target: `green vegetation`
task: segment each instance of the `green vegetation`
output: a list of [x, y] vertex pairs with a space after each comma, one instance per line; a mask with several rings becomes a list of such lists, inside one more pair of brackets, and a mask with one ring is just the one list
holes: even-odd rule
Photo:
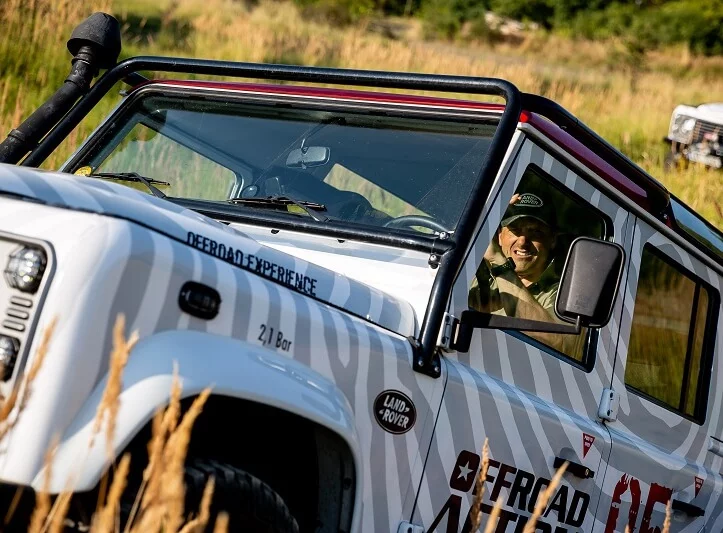
[[485, 21], [485, 13], [490, 12], [501, 17], [533, 23], [547, 30], [571, 36], [592, 39], [623, 38], [645, 48], [684, 43], [693, 52], [711, 54], [723, 54], [723, 4], [718, 0], [458, 0], [294, 0], [307, 9], [316, 7], [318, 15], [330, 14], [336, 22], [353, 22], [368, 14], [419, 16], [424, 20], [428, 35], [450, 38], [459, 34], [465, 23], [471, 23], [473, 35], [493, 38], [495, 33]]

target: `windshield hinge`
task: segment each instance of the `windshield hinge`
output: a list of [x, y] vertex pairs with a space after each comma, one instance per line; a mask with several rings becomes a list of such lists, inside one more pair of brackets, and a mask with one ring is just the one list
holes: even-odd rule
[[440, 333], [437, 345], [441, 349], [448, 352], [454, 350], [453, 345], [454, 345], [453, 341], [456, 337], [459, 325], [459, 319], [453, 315], [445, 312], [443, 319], [442, 327], [440, 329]]
[[611, 388], [605, 388], [603, 390], [598, 410], [598, 417], [605, 421], [612, 422], [617, 420], [617, 416], [620, 398], [618, 393]]
[[401, 521], [397, 529], [397, 533], [424, 533], [425, 531], [423, 526], [417, 525], [407, 521]]

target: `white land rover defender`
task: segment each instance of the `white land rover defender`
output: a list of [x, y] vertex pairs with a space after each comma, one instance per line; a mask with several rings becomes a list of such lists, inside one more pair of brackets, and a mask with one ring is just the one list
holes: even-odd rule
[[723, 169], [723, 102], [702, 104], [697, 106], [683, 105], [676, 106], [671, 115], [668, 134], [663, 140], [670, 145], [670, 150], [666, 156], [665, 167], [669, 169], [678, 165], [693, 162], [715, 169]]
[[[213, 393], [194, 427], [187, 463], [189, 487], [216, 475], [216, 497], [226, 506], [233, 531], [455, 533], [467, 530], [482, 445], [487, 437], [491, 454], [482, 504], [483, 523], [498, 500], [503, 505], [495, 531], [521, 533], [559, 464], [568, 468], [535, 527], [545, 533], [660, 531], [670, 504], [672, 532], [723, 531], [723, 341], [722, 336], [723, 234], [560, 106], [499, 79], [243, 63], [182, 58], [134, 57], [116, 64], [120, 43], [117, 21], [99, 12], [78, 27], [67, 44], [74, 57], [66, 83], [0, 144], [0, 244], [4, 273], [1, 284], [0, 358], [6, 369], [0, 389], [6, 398], [33, 363], [41, 332], [55, 318], [58, 323], [31, 397], [0, 450], [1, 505], [15, 505], [18, 486], [28, 501], [44, 486], [44, 456], [56, 434], [61, 438], [52, 465], [51, 493], [58, 495], [71, 475], [79, 502], [92, 497], [109, 466], [103, 438], [86, 448], [108, 375], [113, 323], [121, 313], [140, 336], [125, 367], [113, 451], [144, 456], [153, 414], [167, 403], [176, 366], [186, 402], [210, 385]], [[118, 98], [116, 108], [55, 172], [38, 168], [102, 98]], [[449, 97], [417, 96], [419, 90], [503, 97], [504, 104]], [[265, 81], [190, 81], [184, 74]], [[150, 79], [140, 73], [177, 73], [177, 79]]]

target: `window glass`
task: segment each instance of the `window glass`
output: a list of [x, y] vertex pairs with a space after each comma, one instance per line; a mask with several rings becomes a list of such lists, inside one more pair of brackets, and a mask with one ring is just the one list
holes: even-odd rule
[[686, 402], [683, 407], [683, 411], [691, 415], [695, 414], [693, 410], [696, 402], [696, 397], [698, 389], [698, 382], [701, 366], [701, 358], [703, 351], [703, 344], [706, 320], [706, 314], [708, 310], [708, 292], [702, 288], [699, 292], [699, 297], [695, 322], [691, 366], [689, 371], [690, 379], [687, 393]]
[[[272, 209], [281, 214], [279, 206], [258, 201], [271, 196], [285, 196], [297, 201], [314, 203], [330, 224], [337, 222], [357, 224], [380, 231], [406, 231], [414, 234], [453, 231], [482, 171], [499, 119], [496, 115], [476, 116], [449, 111], [429, 113], [406, 108], [376, 110], [371, 106], [328, 106], [289, 98], [288, 105], [272, 105], [264, 101], [242, 101], [238, 95], [220, 94], [154, 94], [148, 89], [126, 105], [69, 165], [66, 171], [73, 172], [84, 166], [95, 172], [134, 172], [172, 184], [162, 191], [172, 197], [218, 201], [227, 209], [249, 210]], [[309, 216], [304, 210], [288, 209], [295, 218]], [[248, 200], [230, 204], [227, 200]]]
[[[165, 193], [173, 196], [202, 199], [213, 199], [227, 196], [237, 180], [234, 172], [205, 157], [162, 134], [157, 132], [142, 124], [136, 124], [124, 139], [110, 154], [108, 158], [95, 168], [93, 172], [135, 172], [147, 178], [151, 178], [165, 182], [170, 185], [154, 184]], [[145, 192], [149, 192], [144, 187], [138, 187]]]
[[425, 213], [406, 202], [402, 199], [367, 179], [340, 164], [335, 164], [324, 178], [324, 182], [340, 190], [354, 192], [359, 192], [365, 196], [373, 207], [380, 211], [384, 211], [394, 217], [398, 217], [408, 215], [424, 215]]
[[626, 385], [688, 416], [697, 417], [701, 407], [696, 399], [701, 385], [701, 374], [706, 325], [710, 303], [709, 290], [684, 273], [650, 246], [645, 245], [642, 256], [625, 372]]
[[[557, 184], [538, 167], [530, 166], [522, 177], [519, 185], [509, 202], [496, 233], [488, 247], [470, 288], [468, 304], [470, 308], [483, 312], [549, 322], [565, 323], [555, 315], [554, 308], [561, 273], [572, 241], [580, 236], [604, 238], [609, 219], [571, 191]], [[587, 327], [579, 335], [524, 332], [528, 336], [581, 363], [586, 364], [585, 357], [588, 334]]]

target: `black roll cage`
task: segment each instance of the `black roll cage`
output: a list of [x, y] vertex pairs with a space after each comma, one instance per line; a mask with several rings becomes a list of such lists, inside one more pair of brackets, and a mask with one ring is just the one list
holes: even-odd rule
[[[491, 78], [315, 67], [184, 58], [141, 56], [124, 60], [105, 72], [93, 86], [53, 128], [20, 164], [29, 167], [37, 167], [48, 157], [101, 99], [121, 80], [132, 85], [144, 80], [139, 71], [172, 72], [206, 75], [359, 86], [499, 96], [505, 100], [505, 106], [483, 163], [480, 175], [463, 210], [455, 232], [455, 241], [463, 243], [471, 241], [479, 215], [490, 193], [494, 178], [499, 170], [518, 123], [522, 108], [522, 94], [516, 86], [506, 80]], [[465, 247], [452, 245], [439, 259], [438, 274], [435, 278], [425, 315], [420, 326], [419, 338], [409, 338], [414, 350], [414, 369], [434, 377], [440, 376], [440, 365], [436, 348], [438, 331], [442, 324], [448, 298], [465, 256]]]

